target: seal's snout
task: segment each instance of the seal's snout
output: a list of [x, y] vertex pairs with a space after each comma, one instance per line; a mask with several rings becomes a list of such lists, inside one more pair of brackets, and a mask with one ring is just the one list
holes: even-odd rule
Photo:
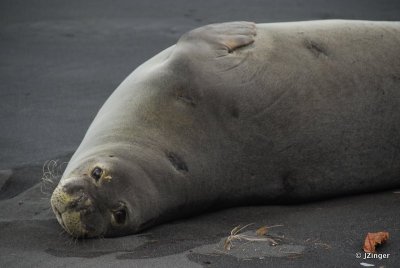
[[76, 195], [82, 192], [86, 185], [86, 180], [82, 179], [76, 179], [72, 178], [74, 179], [70, 179], [66, 182], [61, 185], [64, 192], [65, 191], [67, 194], [72, 195]]
[[52, 205], [55, 209], [61, 213], [65, 212], [67, 210], [78, 210], [82, 209], [91, 205], [91, 201], [85, 189], [87, 188], [86, 182], [82, 179], [70, 179], [66, 182], [61, 184], [57, 187], [53, 193], [51, 200]]
[[77, 180], [72, 180], [62, 185], [61, 188], [64, 193], [71, 198], [68, 205], [69, 208], [77, 210], [83, 209], [89, 207], [92, 203], [90, 199], [88, 194], [87, 187], [85, 180], [81, 179]]
[[68, 233], [76, 237], [90, 236], [90, 235], [82, 218], [95, 211], [91, 197], [88, 194], [87, 188], [88, 186], [86, 181], [82, 178], [76, 179], [72, 178], [60, 183], [54, 191], [51, 198], [51, 205], [58, 221]]

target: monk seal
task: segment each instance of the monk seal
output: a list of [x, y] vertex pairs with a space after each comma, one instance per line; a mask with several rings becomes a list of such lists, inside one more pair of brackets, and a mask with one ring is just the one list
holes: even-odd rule
[[76, 237], [117, 236], [132, 234], [159, 223], [197, 213], [215, 207], [256, 204], [287, 203], [390, 188], [400, 186], [400, 22], [343, 21], [342, 20], [283, 23], [256, 24], [248, 22], [236, 22], [207, 25], [184, 34], [175, 45], [163, 51], [136, 69], [113, 93], [101, 108], [69, 163], [51, 199], [51, 205], [59, 222], [68, 233]]

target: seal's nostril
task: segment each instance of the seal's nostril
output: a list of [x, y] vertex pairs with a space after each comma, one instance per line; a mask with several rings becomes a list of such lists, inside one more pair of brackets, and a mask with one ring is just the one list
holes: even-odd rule
[[86, 194], [82, 191], [81, 191], [76, 195], [75, 199], [71, 200], [69, 204], [67, 206], [69, 209], [80, 210], [86, 209], [90, 207], [92, 203], [87, 194]]

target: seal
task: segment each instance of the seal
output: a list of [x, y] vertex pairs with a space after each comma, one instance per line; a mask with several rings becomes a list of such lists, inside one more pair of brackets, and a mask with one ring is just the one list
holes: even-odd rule
[[159, 223], [199, 213], [207, 209], [239, 205], [288, 203], [400, 187], [400, 22], [379, 22], [330, 20], [302, 22], [258, 24], [247, 22], [236, 22], [207, 25], [184, 34], [175, 45], [163, 51], [136, 69], [113, 93], [100, 110], [88, 130], [82, 142], [70, 161], [51, 199], [51, 205], [59, 222], [68, 233], [75, 237], [118, 236], [132, 234]]

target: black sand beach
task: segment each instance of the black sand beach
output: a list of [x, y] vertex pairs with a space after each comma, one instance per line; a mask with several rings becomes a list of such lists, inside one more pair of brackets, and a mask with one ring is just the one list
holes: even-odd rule
[[[130, 1], [126, 0], [110, 1], [103, 0], [75, 1], [2, 1], [0, 6], [0, 141], [0, 267], [272, 267], [362, 267], [360, 263], [373, 264], [377, 267], [400, 267], [400, 190], [344, 197], [311, 203], [287, 206], [242, 207], [213, 212], [151, 228], [142, 234], [118, 238], [75, 240], [63, 232], [50, 209], [49, 198], [63, 167], [79, 144], [95, 114], [110, 94], [131, 71], [161, 50], [175, 43], [181, 34], [195, 27], [214, 22], [241, 20], [264, 22], [328, 19], [400, 20], [400, 2], [396, 0], [377, 1], [324, 1], [320, 0], [278, 1]], [[231, 251], [224, 251], [223, 242], [235, 226], [250, 224], [243, 232], [250, 235], [260, 226], [283, 225], [270, 230], [271, 237], [279, 241], [278, 245], [272, 246], [266, 241], [234, 241]], [[378, 231], [387, 231], [391, 234], [388, 242], [379, 248], [379, 253], [390, 254], [388, 258], [365, 259], [356, 257], [356, 253], [361, 253], [365, 234]], [[43, 167], [47, 178], [55, 182], [42, 183]], [[57, 164], [46, 160], [57, 160]], [[48, 168], [55, 177], [51, 177]]]

